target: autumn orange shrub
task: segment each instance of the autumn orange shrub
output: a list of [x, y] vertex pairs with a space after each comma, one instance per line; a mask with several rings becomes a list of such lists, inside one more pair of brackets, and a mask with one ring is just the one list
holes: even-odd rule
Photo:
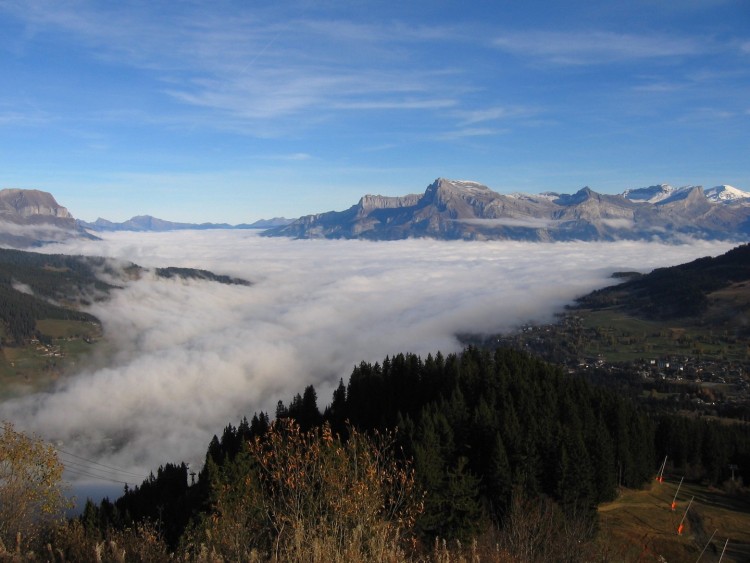
[[24, 550], [44, 540], [44, 536], [58, 523], [63, 521], [65, 511], [72, 503], [65, 497], [62, 477], [64, 468], [53, 446], [37, 438], [28, 436], [15, 430], [11, 423], [3, 422], [0, 437], [0, 551]]
[[199, 534], [193, 537], [193, 545], [230, 560], [322, 561], [401, 561], [405, 559], [415, 520], [422, 508], [422, 497], [417, 490], [411, 464], [396, 459], [393, 434], [376, 434], [370, 438], [350, 427], [347, 441], [333, 435], [329, 426], [303, 433], [293, 420], [283, 419], [274, 423], [267, 434], [250, 442], [245, 453], [222, 471], [214, 470], [213, 487], [213, 510]]

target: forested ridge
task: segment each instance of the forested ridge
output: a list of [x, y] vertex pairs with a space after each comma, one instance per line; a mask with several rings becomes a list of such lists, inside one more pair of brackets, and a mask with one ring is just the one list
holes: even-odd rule
[[717, 257], [704, 257], [685, 264], [656, 269], [647, 275], [635, 276], [620, 284], [592, 292], [579, 300], [579, 307], [596, 308], [619, 306], [650, 319], [667, 319], [697, 316], [706, 311], [708, 304], [708, 294], [731, 284], [750, 280], [750, 244], [743, 244]]
[[[82, 521], [89, 533], [97, 534], [147, 521], [157, 522], [171, 550], [198, 536], [209, 544], [228, 519], [247, 532], [244, 538], [262, 552], [280, 540], [281, 528], [263, 526], [265, 501], [245, 502], [238, 523], [237, 498], [256, 498], [247, 491], [248, 483], [264, 483], [263, 459], [286, 447], [279, 437], [311, 432], [310, 444], [328, 444], [324, 436], [335, 436], [343, 445], [351, 435], [383, 436], [394, 430], [392, 453], [404, 471], [413, 473], [415, 490], [425, 492], [409, 533], [427, 542], [436, 537], [469, 540], [488, 527], [507, 527], [520, 502], [553, 502], [561, 518], [585, 523], [589, 534], [596, 530], [596, 505], [615, 497], [618, 486], [637, 488], [652, 479], [665, 455], [670, 459], [669, 469], [715, 485], [727, 479], [728, 463], [736, 464], [743, 479], [750, 477], [750, 428], [746, 425], [720, 426], [715, 422], [645, 412], [629, 400], [525, 354], [505, 349], [490, 351], [469, 348], [460, 354], [419, 356], [402, 353], [374, 364], [364, 362], [354, 368], [348, 382], [341, 381], [329, 404], [321, 413], [314, 387], [308, 387], [287, 404], [278, 402], [274, 421], [263, 411], [228, 427], [208, 445], [205, 465], [192, 485], [186, 464], [166, 464], [140, 486], [127, 491], [119, 500], [87, 505]], [[277, 429], [291, 423], [297, 430], [291, 431]]]
[[[31, 338], [39, 335], [36, 329], [36, 321], [44, 319], [54, 319], [84, 321], [99, 323], [97, 318], [78, 309], [82, 306], [89, 304], [94, 300], [106, 298], [111, 290], [119, 287], [101, 279], [101, 274], [106, 274], [113, 280], [139, 277], [145, 270], [139, 266], [131, 263], [118, 264], [103, 257], [76, 256], [57, 254], [44, 254], [0, 248], [0, 320], [3, 324], [6, 336], [2, 341], [2, 345], [22, 345]], [[248, 281], [199, 269], [176, 267], [166, 267], [153, 270], [157, 277], [167, 279], [201, 280], [232, 285], [252, 285]]]
[[167, 267], [163, 268], [156, 268], [155, 272], [158, 277], [169, 279], [175, 278], [188, 279], [203, 280], [221, 283], [227, 285], [237, 285], [248, 286], [252, 285], [249, 281], [239, 278], [223, 275], [218, 275], [209, 271], [201, 269], [178, 267]]
[[104, 259], [62, 255], [50, 255], [5, 249], [0, 249], [0, 316], [7, 334], [2, 344], [21, 344], [36, 334], [36, 321], [42, 319], [60, 319], [99, 322], [94, 316], [77, 310], [73, 307], [105, 294], [113, 287], [98, 279], [95, 270], [104, 266]]

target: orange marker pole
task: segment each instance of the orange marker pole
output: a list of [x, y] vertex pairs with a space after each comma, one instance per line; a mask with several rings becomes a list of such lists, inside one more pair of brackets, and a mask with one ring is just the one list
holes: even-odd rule
[[725, 553], [728, 542], [728, 538], [727, 538], [719, 560], [719, 563], [722, 561], [724, 554]]
[[681, 487], [681, 485], [684, 479], [684, 475], [681, 479], [671, 504], [671, 510], [674, 511], [676, 507], [676, 499], [678, 494]]
[[714, 536], [718, 530], [719, 529], [716, 529], [710, 538], [700, 554], [699, 555], [697, 560], [696, 558], [696, 563], [698, 563], [702, 556], [705, 552], [707, 548], [710, 544]]
[[665, 467], [667, 459], [667, 456], [665, 456], [663, 463], [662, 463], [657, 476], [656, 480], [660, 482], [661, 484], [663, 481], [663, 474]]
[[682, 535], [682, 532], [684, 528], [684, 521], [691, 505], [694, 499], [694, 497], [692, 497], [687, 507], [678, 527], [677, 531], [678, 535]]

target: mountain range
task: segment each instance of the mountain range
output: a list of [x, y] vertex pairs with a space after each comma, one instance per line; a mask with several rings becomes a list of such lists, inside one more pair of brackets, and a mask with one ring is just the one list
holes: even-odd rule
[[305, 216], [285, 226], [268, 229], [263, 235], [303, 238], [358, 238], [374, 240], [391, 240], [417, 237], [472, 240], [518, 240], [537, 241], [651, 239], [678, 241], [687, 237], [707, 239], [745, 240], [750, 233], [750, 193], [725, 185], [705, 190], [700, 186], [673, 187], [664, 184], [627, 191], [618, 195], [600, 194], [586, 187], [571, 195], [548, 192], [537, 195], [517, 194], [500, 194], [479, 183], [438, 178], [423, 193], [396, 197], [367, 195], [349, 209]]
[[97, 232], [129, 231], [140, 232], [160, 232], [176, 230], [238, 229], [263, 229], [288, 225], [295, 220], [278, 217], [271, 219], [262, 219], [250, 224], [231, 225], [226, 223], [202, 223], [198, 224], [192, 223], [173, 222], [146, 215], [140, 215], [123, 222], [114, 222], [101, 218], [93, 222], [77, 221], [78, 225], [84, 229]]
[[281, 217], [260, 220], [250, 224], [231, 225], [224, 223], [204, 223], [200, 224], [172, 222], [146, 215], [136, 216], [124, 222], [117, 223], [100, 218], [91, 223], [75, 219], [67, 209], [59, 204], [53, 195], [47, 192], [31, 189], [1, 189], [0, 194], [0, 246], [20, 249], [39, 246], [79, 238], [96, 240], [98, 238], [90, 232], [132, 231], [143, 232], [156, 232], [176, 230], [235, 229], [263, 229], [287, 225], [294, 220]]
[[295, 220], [281, 217], [233, 226], [225, 223], [178, 223], [143, 215], [118, 223], [99, 218], [93, 223], [77, 220], [49, 193], [37, 190], [11, 189], [0, 190], [0, 246], [26, 248], [73, 238], [96, 239], [95, 232], [124, 231], [151, 232], [192, 229], [265, 229], [263, 235], [302, 238], [358, 238], [374, 240], [390, 240], [422, 237], [452, 240], [517, 240], [536, 241], [650, 239], [677, 241], [691, 238], [745, 241], [750, 233], [750, 194], [726, 184], [705, 190], [700, 186], [674, 187], [664, 184], [629, 190], [617, 195], [600, 194], [586, 187], [573, 194], [547, 192], [536, 195], [520, 194], [500, 194], [479, 183], [438, 178], [423, 193], [400, 196], [365, 195], [349, 209], [305, 216]]

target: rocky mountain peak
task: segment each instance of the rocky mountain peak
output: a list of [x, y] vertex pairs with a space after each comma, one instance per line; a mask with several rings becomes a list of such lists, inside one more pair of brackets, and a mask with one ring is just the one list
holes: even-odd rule
[[362, 197], [359, 201], [357, 205], [359, 213], [366, 213], [376, 209], [394, 209], [404, 207], [410, 207], [417, 204], [423, 195], [419, 194], [412, 194], [404, 196], [391, 196], [373, 195], [369, 194]]
[[741, 190], [729, 185], [719, 185], [704, 191], [704, 195], [711, 201], [719, 203], [726, 203], [739, 200], [750, 199], [750, 193]]
[[674, 188], [668, 184], [660, 184], [647, 187], [625, 190], [622, 195], [627, 199], [634, 202], [641, 202], [656, 203], [668, 198], [674, 192]]
[[17, 248], [24, 248], [54, 242], [59, 242], [74, 238], [95, 238], [78, 228], [75, 220], [65, 207], [61, 206], [50, 193], [38, 190], [16, 189], [2, 189], [0, 193], [0, 245]]
[[55, 199], [50, 193], [37, 190], [11, 189], [0, 190], [0, 212], [4, 215], [14, 215], [23, 218], [28, 218], [34, 216], [43, 216], [60, 218], [65, 219], [72, 219], [72, 216], [65, 207], [60, 206]]
[[598, 196], [599, 195], [592, 191], [587, 185], [574, 194], [571, 195], [567, 194], [561, 194], [555, 201], [556, 204], [567, 206], [578, 205]]
[[692, 204], [699, 203], [704, 203], [707, 201], [704, 194], [702, 186], [685, 186], [671, 192], [668, 197], [661, 199], [656, 202], [657, 205], [661, 206], [681, 201], [685, 201]]
[[459, 195], [477, 195], [491, 193], [495, 193], [486, 186], [478, 182], [463, 180], [450, 180], [441, 177], [435, 180], [426, 190], [425, 195], [434, 192], [438, 192], [449, 193]]

